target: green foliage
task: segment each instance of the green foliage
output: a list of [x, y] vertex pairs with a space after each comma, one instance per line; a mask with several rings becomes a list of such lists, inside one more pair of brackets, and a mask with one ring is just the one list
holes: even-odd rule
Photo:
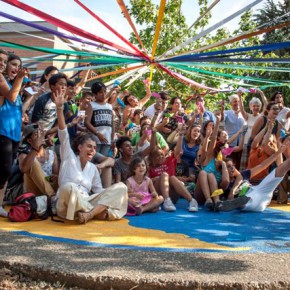
[[[283, 4], [274, 5], [272, 0], [267, 0], [264, 8], [254, 15], [252, 10], [246, 12], [241, 16], [238, 28], [232, 32], [223, 27], [193, 43], [192, 43], [176, 53], [186, 52], [201, 47], [213, 44], [245, 32], [250, 32], [267, 23], [270, 27], [275, 24], [284, 22], [289, 19], [281, 18], [289, 9], [289, 0], [285, 0]], [[182, 13], [182, 0], [167, 0], [166, 6], [156, 50], [155, 57], [161, 56], [164, 52], [180, 44], [182, 40], [185, 40], [195, 35], [205, 28], [211, 16], [210, 13], [204, 17], [190, 30]], [[159, 6], [154, 4], [152, 0], [130, 0], [130, 5], [127, 7], [132, 17], [136, 23], [142, 26], [139, 34], [148, 52], [151, 52], [154, 39], [159, 10]], [[153, 82], [150, 90], [158, 92], [165, 88], [172, 97], [178, 95], [185, 98], [192, 93], [204, 92], [205, 90], [193, 89], [176, 80], [164, 72], [154, 67]], [[199, 67], [200, 69], [209, 70], [214, 72], [238, 75], [236, 79], [227, 79], [229, 84], [240, 81], [239, 76], [248, 76], [250, 77], [289, 81], [289, 73], [272, 72], [266, 71], [244, 70], [237, 68], [219, 68]], [[280, 42], [289, 39], [289, 27], [261, 36], [257, 36], [229, 44], [210, 49], [211, 51], [252, 46], [263, 43]], [[224, 83], [223, 78], [214, 77], [197, 73], [185, 73], [175, 69], [171, 69], [197, 82], [202, 83], [210, 87], [219, 87]], [[149, 72], [128, 87], [132, 93], [139, 97], [144, 97], [144, 87], [142, 80], [149, 77]], [[241, 58], [258, 57], [279, 57], [283, 54], [289, 55], [286, 51], [272, 52], [265, 55], [261, 52], [253, 51], [236, 56]], [[227, 99], [227, 94], [207, 95], [208, 104], [210, 108], [214, 109], [217, 104], [217, 100]], [[201, 16], [209, 5], [207, 0], [198, 0], [199, 10]], [[283, 91], [287, 95], [290, 88], [280, 87], [266, 89], [266, 94], [270, 95], [274, 91], [278, 89]], [[133, 32], [130, 37], [130, 41], [141, 48]], [[263, 83], [259, 83], [248, 81], [243, 81], [254, 87], [266, 85]], [[247, 66], [270, 66], [273, 64], [266, 64], [246, 63]], [[165, 87], [161, 87], [158, 83], [162, 80], [166, 80]], [[233, 67], [235, 63], [222, 63]], [[272, 20], [281, 17], [273, 24]], [[112, 77], [103, 80], [106, 81]], [[235, 88], [240, 85], [234, 85]]]

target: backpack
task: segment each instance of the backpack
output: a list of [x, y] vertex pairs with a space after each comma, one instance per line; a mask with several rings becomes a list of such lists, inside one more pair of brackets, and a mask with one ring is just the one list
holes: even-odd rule
[[32, 219], [46, 219], [50, 216], [49, 215], [47, 208], [47, 196], [43, 195], [43, 196], [36, 197], [35, 194], [31, 193], [24, 193], [17, 197], [14, 204], [10, 209], [8, 213], [8, 219], [13, 222], [23, 222], [28, 221]]

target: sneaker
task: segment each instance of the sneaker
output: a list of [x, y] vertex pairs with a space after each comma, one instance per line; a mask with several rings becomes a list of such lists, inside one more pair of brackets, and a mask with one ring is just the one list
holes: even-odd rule
[[198, 205], [196, 200], [194, 199], [192, 199], [189, 203], [188, 211], [191, 212], [198, 212]]
[[168, 198], [164, 201], [163, 205], [163, 209], [168, 212], [171, 212], [176, 211], [176, 208], [172, 202], [170, 198]]
[[236, 198], [232, 200], [227, 200], [220, 203], [219, 208], [220, 211], [229, 211], [243, 207], [250, 199], [250, 197], [246, 196], [243, 196]]

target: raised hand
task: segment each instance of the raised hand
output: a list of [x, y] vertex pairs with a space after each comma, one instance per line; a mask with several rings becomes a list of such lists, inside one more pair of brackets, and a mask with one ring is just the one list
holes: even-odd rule
[[58, 90], [54, 92], [53, 91], [53, 95], [54, 101], [57, 107], [59, 108], [63, 107], [64, 103], [66, 102], [65, 97], [65, 90]]

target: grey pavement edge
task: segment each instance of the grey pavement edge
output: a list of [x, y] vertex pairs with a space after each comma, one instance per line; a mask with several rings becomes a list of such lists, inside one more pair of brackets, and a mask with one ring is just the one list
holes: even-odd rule
[[75, 286], [87, 289], [140, 289], [144, 290], [151, 289], [250, 289], [290, 289], [290, 253], [278, 254], [271, 254], [257, 253], [253, 254], [239, 253], [194, 253], [141, 251], [96, 247], [82, 246], [33, 238], [4, 231], [0, 231], [0, 266], [9, 268], [15, 271], [20, 272], [33, 279], [38, 279], [53, 283], [59, 281], [67, 287]]

